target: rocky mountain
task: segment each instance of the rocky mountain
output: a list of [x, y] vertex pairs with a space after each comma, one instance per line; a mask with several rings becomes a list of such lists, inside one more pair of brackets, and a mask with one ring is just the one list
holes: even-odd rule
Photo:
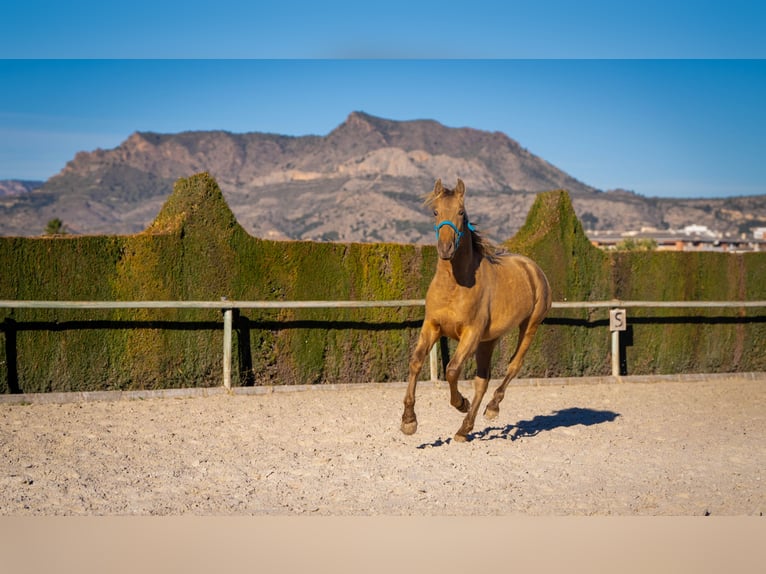
[[766, 224], [766, 196], [717, 200], [680, 200], [650, 199], [625, 191], [601, 192], [579, 181], [524, 148], [504, 134], [465, 128], [450, 128], [431, 120], [393, 121], [353, 111], [344, 122], [326, 136], [289, 136], [261, 133], [236, 134], [222, 131], [187, 132], [175, 134], [136, 132], [115, 149], [80, 153], [58, 174], [33, 191], [0, 197], [0, 235], [32, 235], [41, 233], [49, 219], [60, 218], [73, 233], [118, 234], [139, 232], [150, 223], [171, 191], [175, 179], [206, 171], [215, 177], [238, 220], [252, 234], [263, 238], [353, 241], [432, 242], [432, 223], [421, 202], [437, 177], [452, 186], [459, 176], [467, 184], [469, 215], [490, 238], [499, 241], [509, 238], [522, 225], [536, 192], [566, 188], [586, 228], [595, 230], [681, 227], [701, 223], [719, 231], [740, 234], [753, 226]]

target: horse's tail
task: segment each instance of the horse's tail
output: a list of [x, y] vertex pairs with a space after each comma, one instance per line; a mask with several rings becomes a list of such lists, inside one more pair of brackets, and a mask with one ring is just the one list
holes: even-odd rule
[[529, 318], [531, 322], [538, 324], [543, 321], [552, 306], [552, 290], [549, 282], [543, 270], [532, 260], [525, 257], [527, 271], [533, 292], [534, 299], [533, 310]]
[[543, 314], [543, 318], [549, 312], [552, 306], [552, 289], [546, 275], [540, 267], [536, 265], [539, 274], [541, 287], [538, 299], [538, 303], [544, 309]]

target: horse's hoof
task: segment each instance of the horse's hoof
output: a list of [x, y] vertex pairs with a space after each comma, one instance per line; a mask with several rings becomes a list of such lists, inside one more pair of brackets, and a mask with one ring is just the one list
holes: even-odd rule
[[499, 409], [491, 409], [488, 405], [485, 410], [484, 415], [485, 419], [490, 420], [492, 420], [498, 417], [499, 413]]
[[413, 421], [411, 422], [402, 422], [401, 427], [401, 431], [406, 435], [411, 435], [415, 433], [417, 429], [417, 421]]
[[455, 442], [459, 442], [464, 443], [462, 442], [467, 442], [467, 436], [462, 434], [456, 434], [453, 439]]

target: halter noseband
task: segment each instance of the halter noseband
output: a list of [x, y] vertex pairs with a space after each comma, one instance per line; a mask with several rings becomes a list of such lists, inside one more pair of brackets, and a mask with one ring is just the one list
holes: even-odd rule
[[[455, 249], [457, 249], [459, 245], [461, 239], [465, 232], [458, 230], [457, 226], [453, 222], [449, 220], [444, 220], [439, 223], [433, 226], [436, 232], [437, 239], [438, 241], [439, 231], [442, 227], [446, 225], [450, 227], [455, 231], [456, 235]], [[472, 232], [476, 230], [473, 224], [466, 219], [465, 222], [468, 229]]]

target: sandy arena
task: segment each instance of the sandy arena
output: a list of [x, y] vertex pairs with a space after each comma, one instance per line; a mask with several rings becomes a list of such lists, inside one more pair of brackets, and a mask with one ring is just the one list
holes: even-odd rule
[[[760, 516], [766, 508], [766, 374], [666, 379], [633, 378], [621, 383], [604, 380], [520, 382], [510, 386], [498, 419], [488, 422], [480, 416], [470, 443], [451, 441], [464, 416], [450, 407], [446, 383], [420, 382], [417, 395], [418, 433], [407, 437], [399, 431], [404, 385], [396, 383], [267, 392], [262, 389], [245, 389], [233, 394], [215, 390], [104, 400], [98, 395], [72, 401], [72, 397], [27, 397], [24, 405], [7, 396], [0, 402], [0, 515], [193, 515], [514, 516], [663, 515], [686, 516]], [[463, 394], [473, 396], [467, 383]]]

